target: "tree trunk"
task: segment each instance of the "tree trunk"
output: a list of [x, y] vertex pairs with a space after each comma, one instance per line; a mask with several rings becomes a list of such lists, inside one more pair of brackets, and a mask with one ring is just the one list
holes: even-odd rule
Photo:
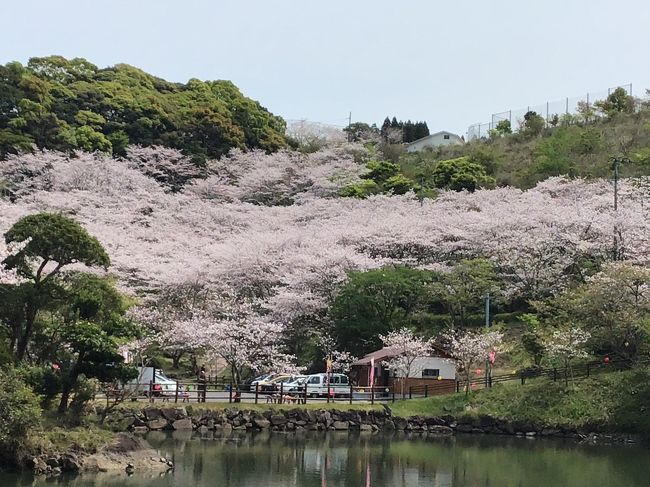
[[177, 369], [178, 369], [180, 365], [180, 361], [183, 355], [182, 351], [178, 352], [176, 352], [172, 353], [172, 368]]
[[237, 403], [241, 402], [241, 394], [239, 386], [240, 382], [240, 375], [239, 370], [232, 366], [232, 372], [231, 376], [233, 381], [232, 386], [234, 388], [233, 393], [233, 402]]
[[27, 307], [25, 319], [25, 327], [22, 333], [19, 332], [18, 337], [16, 355], [16, 363], [22, 362], [25, 357], [29, 341], [31, 337], [32, 331], [36, 317], [37, 312], [36, 305], [33, 301], [34, 297], [30, 297]]
[[59, 404], [58, 411], [60, 414], [64, 414], [67, 410], [70, 395], [76, 384], [77, 379], [79, 374], [81, 364], [83, 360], [84, 354], [83, 352], [80, 352], [76, 362], [71, 369], [67, 380], [64, 382], [61, 399]]
[[66, 383], [63, 388], [60, 402], [58, 408], [58, 413], [64, 414], [67, 410], [70, 394], [72, 387], [72, 383]]

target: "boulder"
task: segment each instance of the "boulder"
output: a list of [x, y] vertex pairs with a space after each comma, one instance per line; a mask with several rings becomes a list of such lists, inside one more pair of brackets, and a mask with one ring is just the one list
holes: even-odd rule
[[[175, 408], [166, 408], [161, 410], [161, 414], [168, 420], [171, 421], [188, 418], [188, 415], [186, 409], [182, 407]], [[199, 411], [199, 417], [203, 412], [204, 411]]]
[[270, 427], [271, 423], [269, 420], [260, 418], [254, 418], [253, 422], [257, 428], [263, 429], [267, 429]]
[[270, 419], [270, 423], [275, 426], [283, 425], [287, 423], [288, 419], [283, 415], [279, 414], [274, 414], [276, 415], [272, 415]]
[[372, 425], [363, 423], [359, 425], [359, 427], [360, 431], [364, 432], [364, 431], [368, 432], [373, 430]]
[[347, 430], [349, 427], [349, 423], [346, 421], [334, 421], [333, 424], [334, 429], [337, 430]]
[[156, 419], [147, 421], [147, 427], [151, 430], [160, 430], [165, 429], [168, 427], [168, 423], [166, 419], [160, 418]]
[[550, 428], [545, 428], [541, 430], [541, 435], [544, 436], [558, 436], [562, 433], [560, 429]]
[[70, 472], [77, 472], [81, 470], [83, 466], [83, 461], [74, 454], [70, 453], [66, 453], [60, 457], [59, 462], [61, 471]]
[[186, 418], [184, 419], [180, 419], [173, 421], [172, 426], [174, 430], [192, 430], [193, 426], [192, 422], [190, 418]]
[[428, 427], [428, 431], [430, 434], [439, 435], [452, 435], [454, 431], [453, 430], [453, 429], [447, 426], [439, 425], [431, 425]]
[[157, 408], [153, 408], [147, 407], [149, 408], [144, 408], [143, 412], [145, 417], [147, 421], [151, 421], [154, 420], [163, 418], [161, 410]]

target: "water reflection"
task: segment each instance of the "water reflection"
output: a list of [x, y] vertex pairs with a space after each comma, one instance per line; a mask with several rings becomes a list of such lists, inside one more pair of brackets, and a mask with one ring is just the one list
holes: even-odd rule
[[601, 485], [609, 487], [628, 487], [647, 486], [650, 473], [650, 450], [638, 447], [583, 446], [572, 443], [497, 437], [478, 436], [443, 438], [353, 434], [319, 433], [271, 434], [267, 432], [254, 435], [245, 433], [223, 437], [211, 433], [201, 436], [184, 433], [151, 433], [146, 437], [162, 456], [172, 458], [176, 466], [173, 472], [163, 476], [141, 473], [132, 476], [103, 474], [82, 476], [49, 481], [0, 476], [0, 487], [52, 484], [85, 487], [164, 486], [268, 486], [333, 487], [337, 486], [372, 487], [396, 486], [473, 487], [536, 487], [559, 486], [583, 487]]

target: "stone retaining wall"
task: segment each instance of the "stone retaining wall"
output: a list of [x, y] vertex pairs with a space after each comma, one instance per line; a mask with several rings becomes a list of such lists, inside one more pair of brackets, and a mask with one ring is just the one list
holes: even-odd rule
[[520, 421], [507, 421], [485, 416], [474, 418], [455, 418], [451, 416], [431, 417], [422, 417], [416, 416], [407, 418], [395, 417], [387, 410], [359, 411], [354, 410], [302, 409], [256, 411], [243, 409], [210, 410], [190, 406], [186, 407], [166, 408], [147, 407], [140, 410], [125, 409], [114, 411], [106, 420], [106, 425], [116, 431], [126, 431], [145, 432], [155, 430], [171, 430], [227, 433], [240, 430], [245, 431], [268, 430], [275, 431], [326, 430], [375, 432], [382, 431], [400, 431], [429, 433], [441, 435], [451, 435], [457, 433], [489, 434], [576, 438], [585, 438], [587, 433], [572, 428], [552, 427]]

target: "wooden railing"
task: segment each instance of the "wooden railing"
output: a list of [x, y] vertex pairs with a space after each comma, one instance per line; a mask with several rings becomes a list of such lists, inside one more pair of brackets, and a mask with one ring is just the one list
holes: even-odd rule
[[[601, 373], [625, 369], [635, 364], [650, 363], [650, 358], [634, 361], [626, 360], [616, 360], [600, 362], [592, 362], [564, 368], [541, 368], [524, 370], [516, 373], [473, 378], [469, 380], [438, 380], [432, 379], [429, 383], [411, 386], [407, 388], [387, 386], [364, 387], [349, 385], [332, 385], [327, 393], [322, 386], [317, 389], [311, 386], [302, 385], [289, 388], [283, 382], [272, 386], [257, 384], [251, 387], [237, 386], [231, 382], [215, 379], [203, 381], [176, 381], [172, 388], [165, 388], [165, 384], [147, 383], [129, 384], [125, 386], [105, 385], [103, 390], [107, 396], [124, 397], [130, 396], [133, 400], [143, 399], [153, 402], [157, 401], [178, 403], [189, 402], [229, 402], [306, 404], [310, 402], [346, 402], [351, 404], [355, 402], [376, 403], [394, 402], [398, 399], [408, 399], [463, 392], [468, 388], [473, 389], [480, 387], [489, 388], [499, 383], [517, 382], [524, 386], [528, 380], [542, 378], [554, 381], [573, 381]], [[124, 394], [129, 390], [133, 394]]]

